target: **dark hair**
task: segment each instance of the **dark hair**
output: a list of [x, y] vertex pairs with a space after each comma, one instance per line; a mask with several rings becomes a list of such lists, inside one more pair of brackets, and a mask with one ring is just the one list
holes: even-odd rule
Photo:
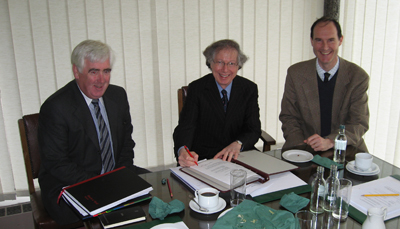
[[325, 16], [316, 20], [311, 27], [311, 31], [310, 36], [313, 40], [313, 31], [316, 25], [321, 22], [325, 22], [326, 23], [325, 25], [329, 23], [329, 22], [333, 22], [337, 30], [337, 34], [339, 39], [342, 37], [342, 33], [340, 24], [333, 18], [325, 17]]
[[229, 48], [236, 49], [238, 53], [237, 61], [240, 70], [246, 61], [247, 61], [248, 57], [242, 52], [238, 43], [233, 40], [227, 39], [223, 39], [225, 40], [220, 40], [215, 42], [210, 45], [203, 51], [203, 55], [205, 56], [206, 60], [206, 64], [211, 70], [211, 62], [214, 61], [214, 56], [215, 58], [216, 53], [223, 49]]

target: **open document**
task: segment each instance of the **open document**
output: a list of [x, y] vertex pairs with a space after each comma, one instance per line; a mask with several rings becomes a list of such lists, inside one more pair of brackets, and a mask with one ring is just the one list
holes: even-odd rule
[[[278, 174], [271, 175], [269, 181], [265, 183], [256, 182], [246, 185], [246, 193], [254, 197], [266, 194], [288, 189], [305, 185], [307, 185], [306, 183], [292, 173], [290, 172], [286, 172]], [[179, 179], [183, 182], [190, 188], [194, 191], [197, 190], [208, 187], [210, 186], [195, 178], [185, 173], [180, 170], [181, 167], [176, 167], [169, 170]]]
[[387, 214], [385, 220], [400, 216], [400, 196], [384, 196], [366, 197], [362, 195], [369, 194], [395, 194], [400, 193], [400, 181], [395, 178], [390, 176], [358, 185], [357, 185], [352, 188], [352, 193], [350, 202], [352, 206], [366, 215], [369, 208], [375, 207], [379, 208], [386, 207], [387, 209]]

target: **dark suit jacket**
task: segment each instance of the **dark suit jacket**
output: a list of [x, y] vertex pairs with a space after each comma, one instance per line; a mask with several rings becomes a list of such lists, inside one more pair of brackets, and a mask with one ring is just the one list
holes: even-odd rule
[[187, 98], [181, 112], [178, 126], [175, 128], [173, 136], [174, 140], [174, 150], [176, 158], [178, 159], [178, 149], [182, 146], [186, 145], [191, 151], [195, 151], [199, 156], [199, 159], [214, 157], [221, 150], [236, 140], [240, 140], [243, 144], [243, 150], [247, 150], [254, 149], [254, 145], [258, 140], [261, 134], [261, 125], [259, 117], [258, 94], [257, 85], [249, 80], [237, 75], [233, 80], [231, 93], [226, 113], [224, 112], [221, 97], [215, 79], [211, 73], [201, 78], [190, 83], [189, 86]]
[[[68, 224], [79, 220], [79, 218], [73, 213], [71, 209], [64, 201], [60, 201], [60, 205], [57, 205], [57, 198], [60, 193], [62, 187], [76, 183], [100, 174], [102, 167], [101, 154], [95, 125], [88, 107], [74, 79], [55, 93], [46, 100], [40, 109], [38, 137], [41, 150], [41, 170], [39, 176], [39, 181], [44, 205], [48, 212], [58, 224]], [[134, 153], [133, 149], [135, 144], [131, 136], [133, 128], [130, 115], [129, 106], [126, 93], [124, 89], [110, 84], [103, 97], [111, 130], [116, 168], [123, 166], [136, 170], [136, 168], [133, 164]]]
[[[316, 58], [292, 65], [288, 70], [285, 85], [285, 89], [281, 105], [281, 112], [279, 117], [282, 123], [282, 128], [286, 141], [283, 147], [285, 148], [294, 146], [303, 143], [303, 141], [312, 135], [317, 134], [321, 135], [320, 110], [317, 75], [316, 70]], [[332, 111], [331, 133], [325, 138], [334, 139], [338, 133], [340, 124], [344, 124], [346, 129], [345, 133], [347, 137], [347, 144], [357, 147], [361, 150], [367, 152], [367, 148], [362, 137], [369, 128], [369, 121], [368, 98], [367, 93], [369, 82], [369, 76], [363, 69], [355, 64], [340, 58], [340, 63], [337, 75], [336, 85], [334, 89]]]

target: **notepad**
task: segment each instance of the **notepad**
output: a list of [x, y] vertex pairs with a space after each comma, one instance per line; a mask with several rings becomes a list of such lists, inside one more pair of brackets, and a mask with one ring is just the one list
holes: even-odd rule
[[368, 194], [391, 193], [398, 193], [400, 189], [400, 181], [394, 177], [388, 176], [389, 177], [382, 178], [354, 186], [353, 185], [351, 199], [350, 201], [352, 206], [361, 212], [366, 215], [369, 208], [374, 207], [380, 208], [385, 206], [387, 209], [387, 213], [386, 220], [399, 216], [400, 216], [400, 196], [390, 196], [370, 197], [366, 197], [361, 195]]

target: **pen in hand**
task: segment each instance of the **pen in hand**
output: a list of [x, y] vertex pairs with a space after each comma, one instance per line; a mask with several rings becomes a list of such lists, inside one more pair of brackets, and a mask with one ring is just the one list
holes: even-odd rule
[[[193, 158], [194, 158], [193, 155], [192, 155], [187, 147], [188, 146], [184, 146], [184, 147], [189, 155]], [[199, 164], [195, 161], [193, 162], [197, 165]]]

